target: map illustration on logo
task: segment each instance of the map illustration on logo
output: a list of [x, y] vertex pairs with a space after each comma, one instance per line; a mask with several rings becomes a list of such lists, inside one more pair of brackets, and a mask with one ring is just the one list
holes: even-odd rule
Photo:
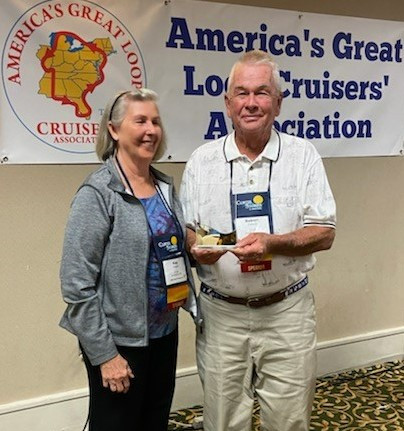
[[[100, 121], [107, 101], [121, 91], [147, 86], [144, 60], [138, 44], [131, 32], [118, 17], [125, 16], [125, 9], [118, 3], [113, 7], [117, 9], [112, 13], [101, 5], [87, 0], [78, 0], [74, 2], [61, 2], [57, 0], [47, 0], [30, 7], [21, 6], [20, 16], [16, 17], [2, 48], [2, 81], [5, 99], [10, 112], [10, 121], [13, 125], [12, 139], [22, 141], [31, 155], [29, 160], [42, 160], [45, 151], [50, 160], [61, 160], [73, 163], [83, 160], [96, 161], [95, 146]], [[84, 160], [73, 155], [88, 155]], [[13, 122], [15, 116], [19, 122]]]
[[42, 68], [45, 72], [39, 83], [39, 93], [62, 103], [73, 105], [75, 109], [75, 115], [79, 117], [90, 118], [92, 110], [85, 97], [104, 81], [104, 74], [103, 70], [107, 62], [107, 56], [114, 52], [109, 38], [97, 39], [91, 42], [86, 42], [76, 34], [68, 32], [52, 33], [50, 46], [41, 46], [36, 55], [40, 59]]

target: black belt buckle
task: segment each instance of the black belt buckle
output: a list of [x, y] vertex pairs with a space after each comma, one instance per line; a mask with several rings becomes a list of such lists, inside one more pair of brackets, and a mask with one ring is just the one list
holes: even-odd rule
[[252, 308], [257, 308], [261, 306], [261, 304], [260, 303], [262, 298], [256, 297], [251, 297], [253, 298], [248, 298], [246, 301], [246, 306]]

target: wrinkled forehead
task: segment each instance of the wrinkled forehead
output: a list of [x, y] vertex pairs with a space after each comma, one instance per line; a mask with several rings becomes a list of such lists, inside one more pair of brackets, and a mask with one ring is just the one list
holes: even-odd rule
[[234, 66], [233, 72], [230, 78], [229, 87], [229, 91], [232, 91], [236, 88], [241, 87], [245, 88], [252, 85], [265, 86], [271, 87], [275, 85], [273, 75], [272, 68], [270, 64], [264, 63], [240, 63]]

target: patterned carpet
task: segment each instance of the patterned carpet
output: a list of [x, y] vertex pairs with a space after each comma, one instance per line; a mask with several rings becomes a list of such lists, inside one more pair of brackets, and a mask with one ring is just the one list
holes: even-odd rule
[[[341, 430], [350, 431], [404, 431], [404, 361], [395, 361], [360, 369], [318, 379], [311, 423], [310, 431], [337, 431]], [[168, 431], [194, 429], [192, 425], [196, 417], [202, 416], [202, 406], [196, 406], [171, 413]], [[254, 409], [252, 431], [260, 431], [259, 407], [257, 403]]]

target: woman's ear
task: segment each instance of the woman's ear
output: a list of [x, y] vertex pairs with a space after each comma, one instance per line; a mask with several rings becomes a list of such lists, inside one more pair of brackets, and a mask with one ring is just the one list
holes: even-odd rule
[[108, 123], [108, 129], [111, 136], [115, 141], [118, 141], [118, 131], [112, 123], [110, 120]]

